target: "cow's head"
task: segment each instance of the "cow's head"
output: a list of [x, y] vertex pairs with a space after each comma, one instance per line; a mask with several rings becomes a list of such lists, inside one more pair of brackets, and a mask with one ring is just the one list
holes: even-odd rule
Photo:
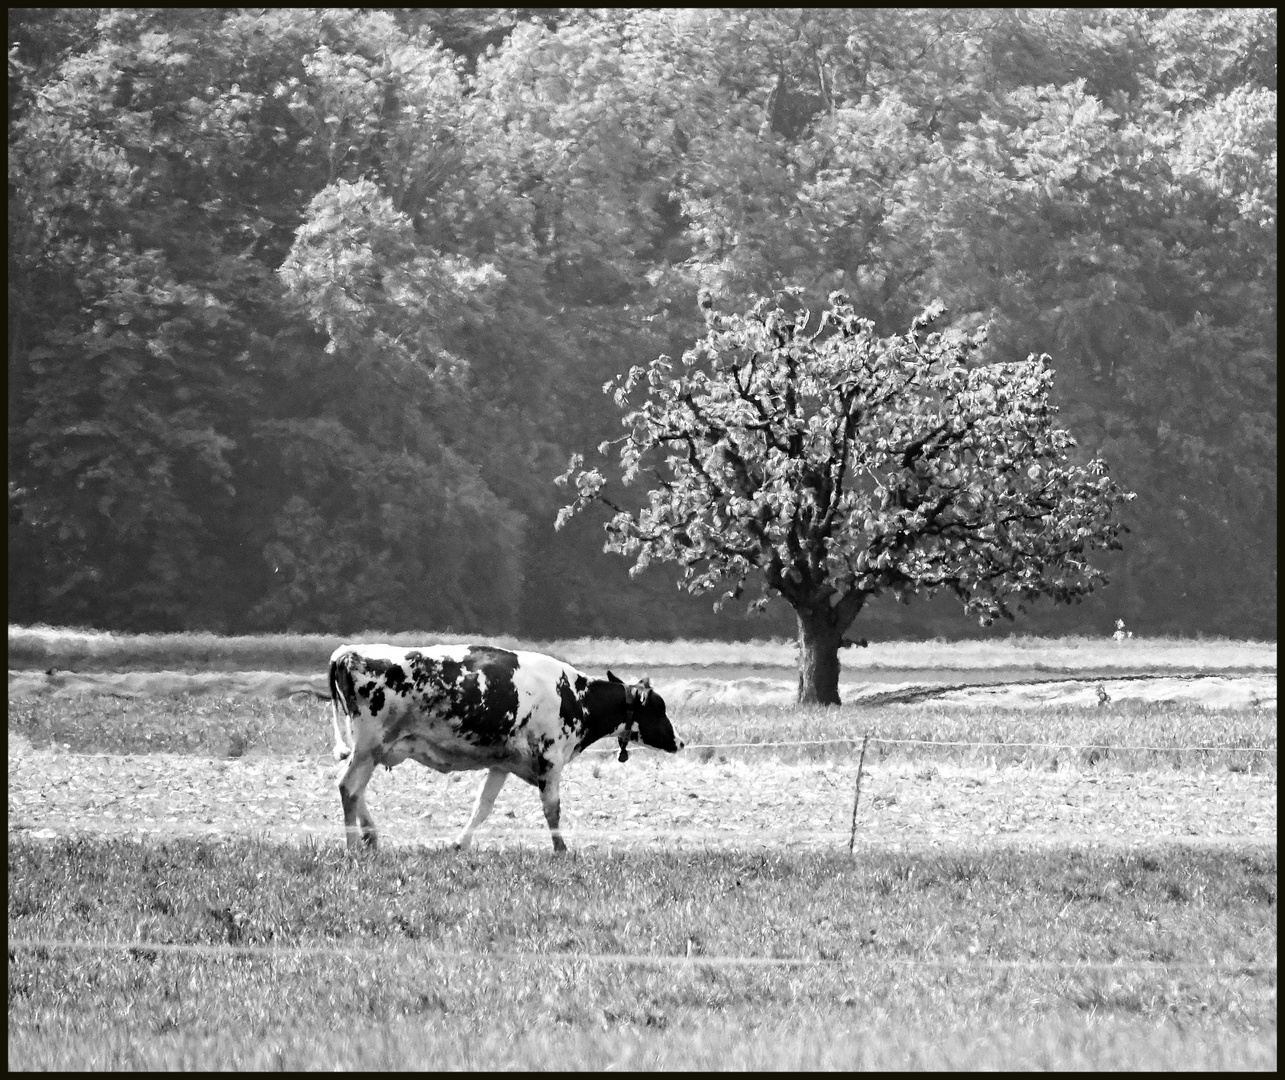
[[672, 753], [682, 748], [684, 744], [676, 735], [666, 712], [665, 703], [659, 694], [651, 688], [649, 680], [645, 677], [634, 683], [626, 684], [608, 670], [607, 679], [623, 687], [625, 720], [617, 730], [620, 751], [618, 760], [624, 763], [628, 758], [627, 744], [640, 741], [646, 745]]

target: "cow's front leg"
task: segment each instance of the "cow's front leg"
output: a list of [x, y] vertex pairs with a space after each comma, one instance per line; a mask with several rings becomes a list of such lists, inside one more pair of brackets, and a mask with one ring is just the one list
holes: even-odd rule
[[492, 810], [496, 797], [506, 781], [508, 773], [502, 769], [491, 768], [477, 796], [470, 820], [456, 841], [455, 847], [461, 850], [468, 847], [473, 832], [486, 818]]
[[339, 782], [339, 786], [348, 848], [350, 852], [360, 851], [363, 845], [375, 850], [378, 844], [375, 824], [366, 806], [364, 792], [373, 772], [375, 763], [369, 752], [361, 753], [354, 751]]
[[560, 829], [560, 774], [556, 771], [539, 782], [539, 786], [544, 813], [551, 830], [554, 852], [565, 852], [567, 848]]

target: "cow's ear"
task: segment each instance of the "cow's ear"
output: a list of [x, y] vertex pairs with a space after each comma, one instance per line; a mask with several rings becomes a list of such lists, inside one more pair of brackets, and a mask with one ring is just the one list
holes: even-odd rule
[[638, 685], [643, 688], [649, 690], [651, 689], [650, 680], [648, 676], [643, 676], [638, 681]]
[[619, 684], [623, 681], [617, 677], [609, 670], [606, 673], [608, 681]]

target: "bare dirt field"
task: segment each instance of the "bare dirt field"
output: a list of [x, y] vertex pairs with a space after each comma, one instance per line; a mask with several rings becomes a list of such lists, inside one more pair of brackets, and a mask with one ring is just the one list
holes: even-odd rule
[[[1275, 841], [1276, 789], [1275, 776], [1195, 771], [1102, 772], [1069, 755], [1058, 767], [866, 762], [858, 834], [863, 842], [917, 846], [994, 840], [1048, 843], [1079, 839], [1107, 843], [1162, 839], [1202, 843]], [[229, 760], [177, 754], [68, 754], [56, 746], [35, 749], [20, 736], [9, 734], [9, 826], [48, 835], [66, 831], [225, 834], [261, 829], [275, 835], [340, 837], [336, 766], [325, 757], [250, 756]], [[853, 751], [818, 763], [686, 754], [674, 759], [646, 753], [622, 768], [607, 752], [588, 751], [563, 782], [565, 819], [580, 845], [660, 842], [694, 846], [797, 844], [826, 847], [847, 844], [857, 760]], [[844, 700], [854, 704], [933, 700], [933, 705], [1011, 709], [1094, 705], [1099, 685], [1114, 701], [1185, 702], [1220, 708], [1276, 707], [1275, 677], [1263, 672], [1190, 675], [1163, 674], [1067, 679], [1034, 669], [1000, 668], [983, 672], [936, 669], [879, 673], [880, 679], [842, 685]], [[86, 693], [129, 698], [191, 694], [230, 698], [324, 697], [324, 677], [261, 671], [75, 673], [18, 671], [9, 673], [9, 695], [56, 699]], [[438, 775], [410, 763], [375, 778], [371, 806], [390, 843], [439, 843], [452, 838], [468, 814], [481, 774]], [[795, 692], [790, 673], [729, 668], [724, 670], [670, 668], [656, 682], [674, 708], [732, 705], [789, 705]], [[548, 836], [534, 792], [511, 779], [478, 842], [545, 845]]]
[[[1128, 845], [1157, 841], [1204, 844], [1275, 843], [1277, 796], [1275, 775], [1155, 771], [1112, 774], [1080, 767], [1045, 769], [867, 761], [863, 777], [857, 836], [861, 842], [914, 848], [938, 845], [1087, 842]], [[293, 760], [264, 755], [225, 761], [173, 754], [128, 755], [76, 754], [33, 747], [9, 736], [8, 827], [41, 837], [64, 833], [224, 835], [261, 831], [277, 838], [315, 836], [339, 842], [342, 832], [334, 764], [316, 756]], [[856, 757], [820, 762], [677, 758], [644, 752], [622, 765], [609, 754], [588, 753], [568, 770], [563, 782], [564, 826], [574, 847], [660, 844], [668, 847], [847, 846], [856, 770]], [[440, 775], [409, 763], [376, 776], [370, 788], [371, 808], [388, 844], [448, 843], [466, 820], [482, 773]], [[548, 835], [535, 790], [511, 779], [476, 839], [481, 846], [548, 845]]]

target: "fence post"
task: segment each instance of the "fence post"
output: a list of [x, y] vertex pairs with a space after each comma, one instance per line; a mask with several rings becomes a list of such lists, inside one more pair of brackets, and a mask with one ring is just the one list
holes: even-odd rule
[[869, 739], [868, 732], [863, 739], [856, 780], [849, 846], [849, 854], [853, 854], [861, 780], [866, 750]]

